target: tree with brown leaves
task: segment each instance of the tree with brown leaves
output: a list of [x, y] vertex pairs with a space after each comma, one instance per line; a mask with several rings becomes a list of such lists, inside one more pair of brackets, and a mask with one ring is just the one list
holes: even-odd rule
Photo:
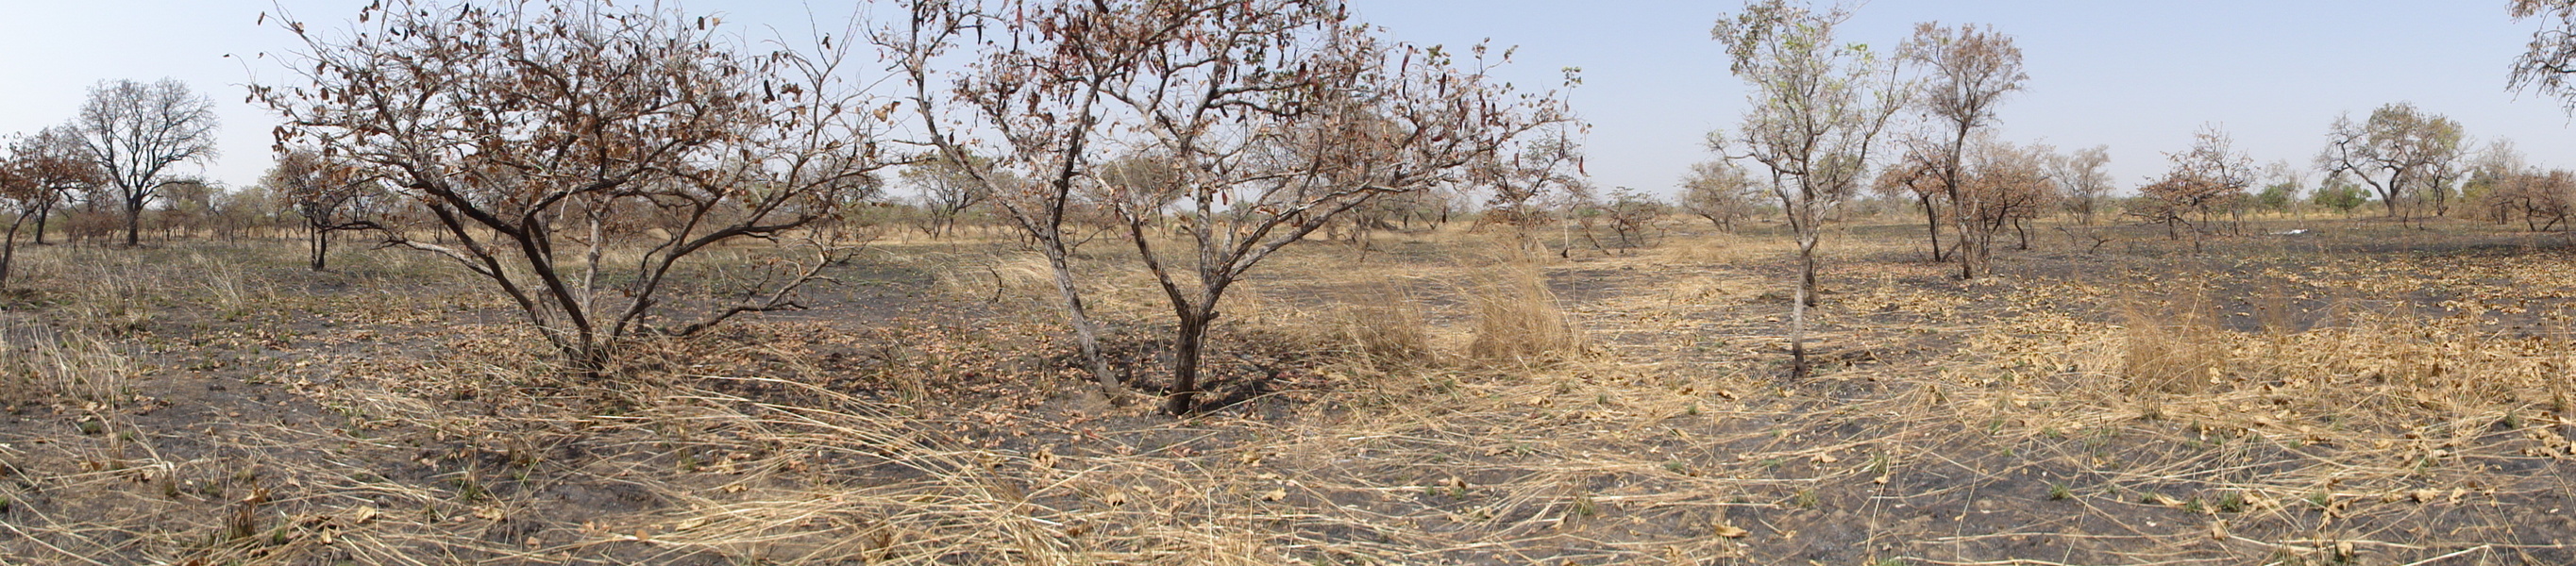
[[[905, 0], [903, 24], [876, 31], [871, 39], [888, 54], [907, 83], [907, 105], [920, 122], [922, 141], [933, 149], [957, 182], [970, 184], [1018, 230], [1049, 265], [1053, 285], [1087, 369], [1102, 390], [1115, 398], [1127, 389], [1103, 353], [1102, 337], [1106, 330], [1092, 315], [1075, 268], [1079, 218], [1095, 208], [1083, 188], [1087, 174], [1107, 161], [1098, 141], [1110, 120], [1106, 89], [1131, 69], [1135, 61], [1092, 61], [1080, 58], [1079, 46], [1062, 43], [1059, 26], [1086, 27], [1097, 13], [1080, 4], [966, 0]], [[952, 60], [965, 60], [966, 65], [941, 67]]]
[[5, 159], [0, 159], [0, 206], [10, 218], [5, 238], [0, 238], [0, 289], [6, 288], [19, 232], [32, 220], [38, 221], [37, 230], [42, 231], [41, 218], [45, 212], [72, 192], [99, 186], [108, 181], [108, 176], [86, 152], [72, 132], [58, 128], [48, 128], [33, 136], [20, 137], [7, 144]]
[[2018, 249], [2029, 249], [2027, 223], [2040, 217], [2056, 195], [2047, 165], [2055, 154], [2054, 149], [2043, 145], [2024, 146], [1998, 140], [1980, 140], [1971, 150], [1967, 180], [1963, 187], [1964, 202], [1974, 205], [1960, 207], [1969, 240], [1983, 244], [1963, 247], [1962, 253], [1978, 255], [1960, 259], [1991, 267], [1991, 242], [2008, 226], [2016, 232]]
[[[981, 175], [1055, 268], [1060, 292], [1090, 355], [1094, 347], [1061, 228], [1067, 211], [1086, 200], [1113, 213], [1156, 281], [1175, 318], [1165, 410], [1178, 415], [1202, 410], [1200, 374], [1206, 339], [1226, 292], [1263, 260], [1379, 196], [1422, 191], [1461, 179], [1465, 168], [1540, 126], [1563, 121], [1553, 99], [1519, 99], [1485, 73], [1488, 60], [1462, 70], [1448, 51], [1399, 45], [1354, 22], [1339, 2], [1320, 0], [1132, 0], [1095, 2], [1002, 2], [993, 7], [930, 1], [915, 2], [910, 26], [881, 35], [913, 77], [926, 128], [944, 154], [994, 156]], [[947, 114], [927, 68], [970, 27], [988, 36], [973, 68], [945, 86], [963, 112]], [[960, 134], [980, 133], [981, 149]]]
[[274, 165], [263, 177], [262, 184], [282, 198], [303, 222], [308, 240], [309, 268], [314, 271], [325, 271], [333, 235], [339, 232], [378, 228], [372, 218], [374, 209], [389, 204], [376, 177], [366, 176], [359, 167], [324, 157], [317, 150], [293, 148], [279, 153]]
[[2218, 212], [2244, 196], [2256, 177], [2251, 158], [2233, 148], [2231, 137], [2213, 125], [2196, 132], [2193, 146], [2186, 151], [2167, 154], [2172, 166], [2163, 178], [2139, 189], [2147, 204], [2129, 214], [2167, 226], [2170, 237], [2178, 239], [2189, 229], [2196, 250], [2200, 244], [2199, 236], [2206, 231]]
[[2509, 14], [2517, 20], [2536, 18], [2545, 19], [2545, 28], [2534, 32], [2524, 53], [2517, 58], [2512, 68], [2507, 89], [2515, 91], [2535, 89], [2541, 93], [2566, 99], [2568, 111], [2576, 112], [2576, 86], [2567, 81], [2569, 76], [2576, 73], [2576, 0], [2510, 0]]
[[1943, 226], [1949, 224], [1951, 199], [1936, 152], [1923, 151], [1930, 143], [1920, 135], [1903, 136], [1899, 143], [1907, 148], [1895, 161], [1884, 166], [1874, 179], [1872, 190], [1883, 198], [1894, 200], [1913, 200], [1924, 217], [1930, 262], [1948, 261], [1949, 251], [1942, 244]]
[[1996, 107], [2007, 94], [2021, 90], [2026, 79], [2021, 52], [2011, 37], [1995, 32], [1992, 28], [1969, 25], [1945, 27], [1935, 23], [1921, 23], [1899, 51], [1905, 59], [1926, 72], [1914, 99], [1936, 130], [1922, 138], [1916, 149], [1928, 154], [1921, 164], [1957, 213], [1950, 215], [1959, 236], [1959, 252], [1951, 257], [1960, 265], [1959, 278], [1972, 279], [1988, 270], [1994, 233], [1987, 221], [2010, 207], [1993, 207], [1979, 199], [1987, 195], [1971, 190], [1967, 160], [1974, 137], [1997, 123]]
[[[444, 256], [489, 281], [513, 302], [577, 373], [599, 375], [630, 338], [646, 333], [689, 335], [741, 314], [797, 308], [796, 292], [847, 251], [847, 243], [808, 237], [842, 205], [877, 191], [880, 161], [870, 99], [847, 83], [828, 37], [819, 51], [759, 50], [732, 40], [718, 22], [661, 8], [621, 7], [605, 0], [454, 2], [394, 0], [363, 8], [353, 29], [325, 34], [285, 20], [306, 50], [290, 58], [299, 84], [254, 86], [254, 95], [284, 116], [280, 145], [306, 145], [356, 168], [358, 178], [380, 178], [428, 223], [380, 231], [388, 244]], [[745, 240], [775, 242], [779, 256], [736, 275], [750, 281], [706, 312], [667, 324], [661, 299], [673, 273], [700, 251]], [[640, 250], [635, 259], [611, 263], [602, 259], [611, 247]], [[413, 239], [421, 232], [441, 233], [443, 242]]]

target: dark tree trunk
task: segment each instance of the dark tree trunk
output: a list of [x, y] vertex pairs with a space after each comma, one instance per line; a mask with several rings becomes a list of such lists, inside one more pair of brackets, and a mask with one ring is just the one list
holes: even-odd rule
[[1937, 263], [1945, 260], [1943, 249], [1939, 237], [1939, 229], [1940, 225], [1936, 210], [1930, 198], [1930, 193], [1918, 193], [1918, 199], [1926, 216], [1931, 252], [1931, 260]]
[[10, 272], [13, 264], [16, 239], [21, 226], [25, 223], [29, 215], [21, 212], [9, 227], [6, 234], [5, 239], [0, 239], [0, 290], [7, 290]]
[[318, 272], [327, 271], [327, 256], [329, 249], [331, 231], [319, 226], [314, 226], [311, 231], [310, 240], [310, 270]]
[[1173, 349], [1171, 367], [1173, 381], [1167, 396], [1165, 411], [1173, 415], [1185, 415], [1196, 411], [1199, 389], [1198, 372], [1204, 348], [1204, 338], [1215, 313], [1197, 313], [1191, 308], [1183, 307], [1180, 311], [1179, 324]]
[[49, 222], [50, 212], [55, 204], [49, 200], [43, 203], [37, 208], [36, 217], [36, 226], [33, 235], [33, 243], [40, 246], [47, 245], [45, 238], [46, 228]]
[[1063, 302], [1069, 321], [1075, 330], [1078, 348], [1088, 368], [1105, 395], [1110, 395], [1113, 399], [1126, 388], [1108, 366], [1100, 341], [1100, 332], [1094, 320], [1088, 314], [1087, 307], [1072, 276], [1068, 250], [1063, 249], [1059, 235], [1058, 240], [1051, 245], [1039, 245], [1050, 265], [1060, 298]]
[[139, 245], [139, 217], [141, 209], [141, 202], [134, 200], [128, 200], [126, 208], [127, 215], [125, 246], [130, 247], [135, 247]]

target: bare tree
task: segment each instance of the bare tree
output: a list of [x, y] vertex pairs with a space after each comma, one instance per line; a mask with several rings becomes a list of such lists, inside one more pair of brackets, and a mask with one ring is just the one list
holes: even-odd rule
[[2347, 114], [2338, 118], [2328, 132], [2329, 144], [2317, 158], [2318, 166], [2329, 174], [2348, 174], [2378, 193], [2389, 217], [2405, 219], [2405, 203], [2419, 197], [2441, 199], [2441, 188], [2430, 183], [2452, 174], [2447, 173], [2464, 152], [2461, 125], [2445, 116], [2425, 114], [2409, 103], [2392, 103], [2376, 109], [2364, 123], [2354, 123]]
[[126, 222], [126, 246], [138, 245], [141, 212], [158, 194], [161, 187], [171, 180], [171, 166], [211, 159], [216, 155], [215, 139], [218, 123], [212, 100], [191, 91], [185, 84], [172, 78], [150, 83], [127, 80], [103, 81], [90, 89], [89, 96], [72, 125], [85, 144], [91, 157], [107, 175], [106, 188], [112, 190], [121, 204]]
[[2107, 168], [2109, 157], [2106, 146], [2097, 145], [2072, 152], [2052, 160], [2050, 177], [2055, 181], [2066, 210], [2078, 217], [2080, 223], [2087, 225], [2092, 224], [2114, 186]]
[[1754, 180], [1740, 165], [1725, 160], [1717, 160], [1694, 164], [1690, 175], [1683, 180], [1680, 207], [1692, 214], [1706, 219], [1719, 229], [1731, 232], [1738, 229], [1737, 224], [1752, 216], [1762, 192]]
[[1959, 224], [1960, 252], [1952, 257], [1960, 264], [1959, 278], [1972, 279], [1988, 269], [1993, 232], [1985, 229], [1989, 205], [1979, 200], [1983, 195], [1965, 189], [1970, 177], [1965, 162], [1974, 136], [1998, 121], [1994, 111], [2004, 96], [2021, 89], [2026, 79], [2021, 52], [2010, 36], [1997, 33], [1990, 28], [1971, 25], [1944, 27], [1936, 23], [1921, 23], [1900, 51], [1904, 59], [1925, 70], [1926, 76], [1915, 99], [1937, 129], [1920, 148], [1932, 157], [1924, 162], [1952, 205], [1962, 210], [1951, 217]]
[[[658, 8], [619, 8], [604, 0], [443, 4], [395, 0], [362, 8], [355, 29], [327, 35], [284, 21], [308, 50], [290, 59], [301, 85], [254, 87], [254, 94], [286, 117], [281, 144], [303, 143], [357, 166], [361, 177], [381, 177], [430, 224], [383, 231], [388, 244], [446, 256], [498, 286], [579, 374], [600, 375], [622, 345], [639, 333], [689, 335], [744, 313], [798, 308], [794, 293], [847, 251], [845, 243], [793, 237], [878, 187], [874, 104], [839, 75], [844, 48], [753, 52], [708, 20]], [[711, 246], [744, 240], [775, 241], [783, 258], [732, 271], [743, 280], [708, 312], [666, 325], [660, 299], [674, 270]], [[619, 245], [642, 251], [613, 265], [603, 255]], [[412, 240], [415, 229], [440, 233], [447, 243]]]
[[1780, 0], [1759, 0], [1747, 4], [1741, 13], [1719, 20], [1712, 34], [1729, 52], [1732, 73], [1749, 84], [1750, 109], [1735, 132], [1713, 132], [1708, 139], [1718, 153], [1762, 164], [1770, 177], [1770, 189], [1780, 201], [1797, 243], [1798, 272], [1792, 308], [1791, 347], [1793, 376], [1804, 377], [1808, 372], [1805, 348], [1806, 312], [1814, 295], [1817, 266], [1816, 249], [1827, 213], [1860, 190], [1875, 142], [1893, 115], [1903, 107], [1908, 88], [1897, 80], [1895, 65], [1883, 62], [1863, 45], [1839, 43], [1834, 32], [1851, 14], [1839, 7], [1820, 12]]
[[333, 235], [338, 232], [380, 228], [372, 219], [374, 209], [386, 204], [378, 178], [366, 175], [355, 165], [324, 157], [319, 151], [305, 148], [292, 148], [279, 153], [274, 165], [263, 177], [262, 185], [281, 196], [303, 222], [308, 240], [309, 269], [324, 272]]

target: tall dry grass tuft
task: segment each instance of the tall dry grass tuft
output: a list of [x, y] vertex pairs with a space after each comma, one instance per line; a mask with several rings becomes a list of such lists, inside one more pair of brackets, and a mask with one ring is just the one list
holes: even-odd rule
[[1345, 299], [1333, 323], [1332, 338], [1364, 362], [1382, 368], [1399, 368], [1430, 360], [1433, 353], [1432, 336], [1427, 322], [1412, 294], [1389, 281], [1377, 284], [1365, 286], [1364, 296], [1354, 296]]
[[2152, 301], [2126, 300], [2118, 309], [2125, 333], [2119, 371], [2128, 393], [2160, 393], [2187, 394], [2200, 392], [2219, 380], [2230, 355], [2230, 349], [2215, 321], [2206, 294], [2194, 294], [2179, 300]]
[[1525, 257], [1504, 260], [1489, 270], [1485, 279], [1471, 284], [1465, 294], [1475, 314], [1473, 338], [1468, 347], [1469, 356], [1479, 360], [1524, 363], [1563, 359], [1578, 355], [1588, 347], [1585, 338], [1568, 320], [1558, 297], [1546, 284], [1539, 268]]
[[14, 338], [0, 360], [0, 372], [26, 380], [32, 393], [59, 399], [115, 404], [127, 396], [138, 371], [132, 359], [104, 340], [84, 335], [55, 333], [47, 331]]

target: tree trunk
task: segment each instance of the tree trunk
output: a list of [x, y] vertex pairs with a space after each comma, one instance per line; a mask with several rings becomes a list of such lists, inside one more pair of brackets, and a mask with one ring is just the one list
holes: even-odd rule
[[1944, 261], [1943, 249], [1939, 237], [1939, 229], [1940, 225], [1936, 211], [1928, 193], [1918, 193], [1918, 199], [1926, 216], [1929, 239], [1931, 246], [1931, 260], [1936, 263]]
[[49, 200], [39, 205], [36, 214], [36, 225], [33, 237], [33, 243], [40, 246], [47, 245], [45, 238], [45, 233], [49, 220], [50, 212], [53, 207], [54, 203]]
[[318, 226], [312, 227], [310, 246], [311, 255], [310, 260], [310, 270], [318, 272], [327, 271], [327, 258], [330, 242], [330, 231]]
[[22, 211], [8, 228], [5, 239], [0, 239], [0, 290], [8, 289], [8, 281], [14, 258], [15, 242], [20, 228], [30, 216]]
[[1810, 368], [1806, 355], [1805, 343], [1807, 322], [1806, 317], [1809, 302], [1813, 300], [1816, 272], [1816, 264], [1814, 253], [1816, 239], [1802, 234], [1798, 237], [1800, 274], [1794, 293], [1791, 334], [1792, 377], [1802, 379], [1809, 376]]
[[1204, 347], [1204, 339], [1215, 312], [1192, 312], [1200, 309], [1185, 307], [1179, 310], [1179, 323], [1172, 354], [1171, 368], [1173, 379], [1164, 410], [1175, 417], [1196, 411], [1199, 390], [1198, 373]]
[[1075, 330], [1078, 347], [1095, 380], [1106, 394], [1114, 396], [1124, 391], [1125, 387], [1107, 364], [1100, 342], [1099, 330], [1089, 314], [1071, 273], [1070, 258], [1059, 242], [1047, 242], [1039, 246], [1049, 262], [1060, 298], [1064, 302], [1068, 318]]
[[126, 207], [127, 216], [126, 237], [125, 245], [129, 248], [139, 246], [139, 216], [141, 209], [140, 201], [129, 200]]

